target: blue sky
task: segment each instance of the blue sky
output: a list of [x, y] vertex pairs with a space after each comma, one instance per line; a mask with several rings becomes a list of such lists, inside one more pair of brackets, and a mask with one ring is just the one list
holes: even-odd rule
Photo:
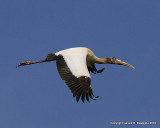
[[[1, 59], [0, 64], [0, 128], [54, 128], [52, 127], [62, 128], [66, 127], [71, 128], [86, 128], [90, 127], [95, 128], [140, 128], [151, 128], [160, 127], [160, 84], [159, 80], [160, 72], [160, 61], [159, 57], [160, 53], [160, 2], [157, 0], [84, 0], [37, 0], [33, 1], [29, 0], [0, 0], [0, 55]], [[127, 67], [115, 65], [96, 65], [98, 69], [104, 67], [106, 68], [104, 72], [96, 75], [91, 74], [92, 80], [92, 87], [95, 95], [100, 95], [99, 100], [88, 103], [76, 102], [67, 86], [61, 79], [57, 71], [55, 62], [46, 63], [17, 68], [16, 65], [23, 61], [44, 59], [48, 53], [54, 53], [60, 50], [72, 47], [80, 47], [89, 47], [98, 57], [115, 57], [125, 61], [135, 66], [135, 70]], [[111, 125], [110, 122], [148, 122], [153, 121], [157, 123], [156, 125]]]

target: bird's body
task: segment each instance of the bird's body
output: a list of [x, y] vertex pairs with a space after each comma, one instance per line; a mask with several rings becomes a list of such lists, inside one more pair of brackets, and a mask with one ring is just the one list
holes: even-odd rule
[[18, 67], [20, 66], [27, 65], [44, 62], [48, 62], [56, 60], [57, 66], [58, 71], [62, 79], [66, 81], [65, 82], [68, 86], [73, 94], [73, 97], [76, 97], [77, 103], [81, 97], [83, 103], [85, 100], [89, 101], [89, 98], [94, 99], [94, 100], [99, 97], [98, 96], [94, 96], [91, 86], [91, 79], [90, 72], [95, 73], [93, 74], [100, 73], [104, 70], [104, 68], [97, 70], [95, 66], [95, 63], [101, 64], [105, 64], [105, 63], [122, 65], [132, 67], [130, 68], [134, 68], [133, 66], [127, 63], [113, 57], [107, 58], [99, 58], [95, 56], [93, 52], [89, 49], [84, 47], [77, 47], [75, 48], [71, 48], [54, 53], [49, 54], [46, 58], [46, 59], [38, 61], [26, 61], [19, 64]]
[[80, 47], [76, 48], [72, 48], [60, 51], [54, 54], [57, 56], [62, 55], [67, 65], [71, 71], [74, 76], [78, 77], [82, 76], [86, 76], [90, 77], [90, 75], [87, 69], [86, 60], [87, 52], [88, 52], [87, 50], [89, 49], [85, 48]]

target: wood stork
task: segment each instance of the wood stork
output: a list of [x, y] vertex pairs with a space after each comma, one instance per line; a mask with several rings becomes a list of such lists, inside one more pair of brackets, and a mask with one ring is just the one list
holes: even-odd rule
[[39, 63], [44, 62], [48, 62], [56, 60], [57, 68], [62, 80], [65, 80], [65, 84], [66, 83], [73, 94], [73, 97], [76, 97], [77, 103], [81, 97], [82, 102], [86, 101], [84, 100], [86, 99], [89, 103], [89, 98], [95, 100], [99, 97], [98, 96], [94, 96], [91, 86], [91, 79], [90, 72], [94, 73], [94, 74], [103, 72], [104, 68], [97, 70], [95, 66], [95, 63], [102, 64], [116, 64], [121, 65], [128, 66], [134, 69], [135, 68], [131, 65], [127, 63], [113, 57], [105, 58], [100, 58], [96, 57], [94, 53], [89, 49], [84, 47], [74, 47], [76, 48], [71, 48], [57, 52], [58, 53], [50, 53], [44, 60], [36, 61], [26, 61], [21, 63], [16, 67], [27, 65]]

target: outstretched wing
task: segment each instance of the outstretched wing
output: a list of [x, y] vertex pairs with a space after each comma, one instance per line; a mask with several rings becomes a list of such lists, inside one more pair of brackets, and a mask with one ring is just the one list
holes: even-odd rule
[[[72, 73], [70, 68], [66, 62], [63, 56], [62, 55], [58, 55], [57, 60], [57, 68], [60, 75], [63, 80], [65, 80], [65, 84], [66, 83], [73, 94], [73, 97], [76, 97], [77, 102], [78, 102], [80, 98], [84, 103], [85, 99], [89, 102], [89, 98], [94, 99], [93, 97], [98, 98], [94, 96], [93, 93], [91, 86], [91, 81], [89, 76], [77, 76], [72, 74], [74, 73]], [[73, 59], [72, 61], [74, 61]], [[80, 68], [79, 70], [81, 70]], [[73, 63], [74, 65], [74, 62]]]

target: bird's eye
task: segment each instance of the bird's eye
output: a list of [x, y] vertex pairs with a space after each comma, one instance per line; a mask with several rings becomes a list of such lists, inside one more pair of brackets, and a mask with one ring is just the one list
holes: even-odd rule
[[117, 59], [114, 57], [112, 57], [112, 60], [115, 61]]

